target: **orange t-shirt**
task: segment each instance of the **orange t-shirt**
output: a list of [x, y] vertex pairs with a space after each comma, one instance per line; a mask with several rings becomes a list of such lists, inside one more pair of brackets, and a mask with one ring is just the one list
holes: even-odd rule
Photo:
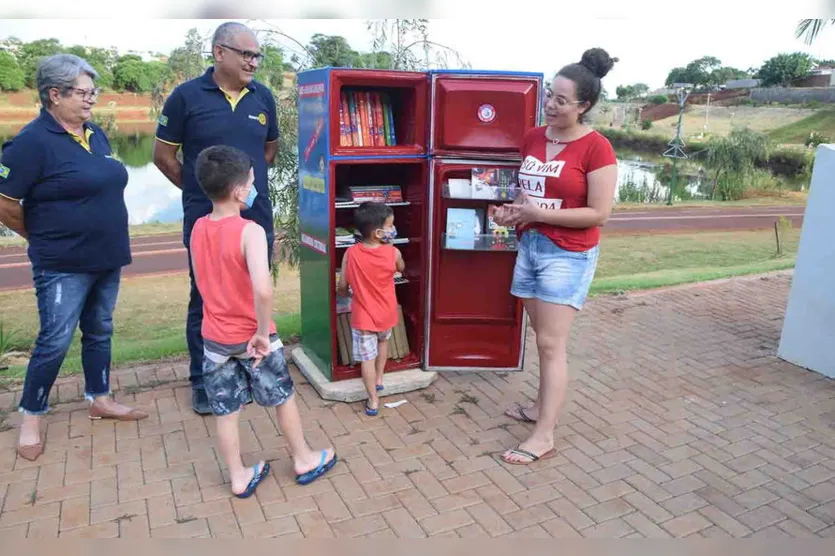
[[[194, 224], [190, 243], [192, 263], [196, 270], [196, 284], [203, 300], [203, 311], [202, 334], [203, 338], [225, 345], [233, 345], [248, 342], [257, 330], [257, 317], [255, 312], [253, 288], [247, 263], [242, 251], [242, 236], [245, 226], [253, 222], [239, 216], [227, 217], [216, 221], [205, 215]], [[271, 320], [269, 330], [271, 335], [276, 334], [275, 324]]]
[[346, 255], [345, 278], [353, 292], [351, 325], [353, 329], [374, 332], [384, 332], [394, 327], [398, 320], [397, 301], [395, 292], [394, 277], [396, 270], [397, 250], [391, 245], [382, 245], [372, 249], [360, 242], [348, 248]]

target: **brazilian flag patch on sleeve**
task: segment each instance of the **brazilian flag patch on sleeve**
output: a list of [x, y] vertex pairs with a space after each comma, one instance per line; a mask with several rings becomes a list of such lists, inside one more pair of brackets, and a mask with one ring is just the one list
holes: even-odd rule
[[0, 165], [0, 178], [8, 178], [11, 169], [1, 164]]
[[167, 126], [168, 120], [167, 116], [163, 115], [159, 115], [161, 116], [158, 119], [158, 121], [159, 125], [163, 126]]

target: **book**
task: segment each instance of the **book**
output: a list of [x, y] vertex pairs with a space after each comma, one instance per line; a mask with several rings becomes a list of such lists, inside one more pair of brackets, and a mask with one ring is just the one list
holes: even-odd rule
[[346, 146], [347, 144], [346, 134], [345, 117], [345, 113], [342, 102], [342, 98], [340, 96], [339, 111], [339, 120], [340, 146]]
[[349, 188], [352, 196], [352, 202], [359, 203], [370, 201], [375, 202], [390, 203], [403, 202], [402, 192], [400, 186], [394, 185], [383, 185], [379, 186], [353, 186]]
[[343, 136], [340, 137], [340, 144], [346, 146], [353, 146], [351, 117], [350, 116], [350, 111], [347, 94], [343, 92], [340, 96], [340, 116], [343, 128], [344, 140], [344, 145], [343, 144]]
[[495, 223], [493, 216], [500, 205], [489, 204], [487, 207], [487, 220], [485, 228], [487, 232], [497, 237], [509, 237], [510, 235], [515, 233], [515, 226], [501, 226]]
[[349, 92], [348, 95], [350, 119], [351, 121], [352, 138], [353, 146], [362, 146], [362, 128], [357, 106], [356, 101], [356, 97], [353, 92]]
[[471, 173], [472, 195], [473, 199], [511, 200], [514, 196], [512, 191], [518, 187], [518, 169], [504, 168], [485, 168], [480, 167], [472, 169]]
[[381, 146], [383, 147], [387, 145], [387, 139], [385, 134], [384, 115], [380, 93], [374, 92], [372, 94], [373, 100], [373, 104], [376, 128], [376, 146]]
[[450, 249], [475, 249], [476, 237], [482, 234], [482, 224], [485, 212], [481, 209], [459, 208], [447, 208], [446, 236], [446, 247]]
[[387, 93], [386, 97], [387, 101], [385, 107], [385, 111], [389, 120], [389, 145], [393, 146], [397, 145], [396, 136], [395, 129], [396, 131], [395, 122], [393, 107], [393, 102], [390, 96]]

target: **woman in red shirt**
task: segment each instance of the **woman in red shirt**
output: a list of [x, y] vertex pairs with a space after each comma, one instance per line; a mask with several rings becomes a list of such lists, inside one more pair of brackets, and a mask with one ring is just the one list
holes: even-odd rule
[[598, 257], [599, 227], [605, 223], [611, 213], [617, 178], [617, 161], [611, 145], [607, 139], [584, 123], [584, 118], [597, 102], [601, 91], [601, 78], [607, 74], [615, 62], [604, 50], [597, 48], [585, 51], [580, 62], [566, 66], [558, 72], [546, 91], [545, 116], [547, 125], [533, 129], [526, 135], [522, 152], [523, 160], [519, 174], [519, 184], [523, 191], [512, 205], [503, 206], [496, 223], [518, 226], [520, 242], [511, 291], [514, 296], [522, 298], [536, 336], [540, 368], [540, 382], [537, 400], [530, 408], [518, 404], [506, 412], [517, 420], [536, 424], [531, 436], [517, 447], [501, 455], [507, 463], [524, 465], [555, 455], [554, 432], [568, 382], [566, 349], [571, 323], [585, 301], [596, 267]]

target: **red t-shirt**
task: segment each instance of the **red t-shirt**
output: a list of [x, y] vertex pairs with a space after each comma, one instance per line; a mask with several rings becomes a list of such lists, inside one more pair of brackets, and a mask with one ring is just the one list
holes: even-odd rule
[[346, 259], [345, 277], [353, 292], [351, 325], [353, 329], [374, 332], [384, 332], [394, 327], [399, 320], [394, 280], [396, 266], [397, 250], [391, 245], [381, 245], [375, 248], [370, 248], [361, 243], [357, 243], [348, 249], [345, 255]]
[[[520, 187], [527, 192], [531, 199], [546, 209], [566, 209], [587, 207], [587, 197], [588, 191], [587, 174], [603, 167], [617, 163], [615, 153], [609, 141], [595, 130], [574, 141], [564, 143], [565, 147], [552, 161], [546, 161], [546, 147], [549, 142], [545, 135], [546, 126], [531, 129], [525, 136], [522, 154], [523, 161], [518, 176]], [[600, 233], [597, 226], [585, 229], [561, 227], [540, 223], [536, 223], [520, 229], [519, 234], [525, 229], [535, 229], [550, 238], [556, 245], [568, 251], [586, 251], [598, 245]]]

